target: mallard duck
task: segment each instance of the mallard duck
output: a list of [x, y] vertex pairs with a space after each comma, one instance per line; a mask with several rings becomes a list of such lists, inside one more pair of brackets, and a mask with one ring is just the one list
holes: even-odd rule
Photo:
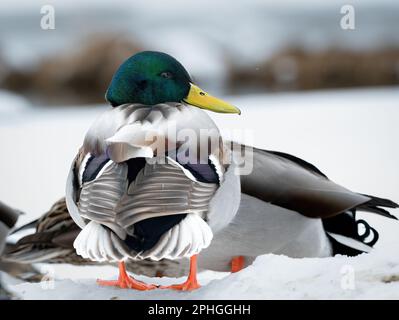
[[[212, 197], [204, 207], [204, 220], [211, 230], [213, 237], [211, 244], [205, 248], [208, 243], [204, 244], [198, 260], [199, 268], [221, 271], [238, 271], [249, 264], [257, 255], [269, 253], [283, 254], [293, 257], [324, 257], [336, 254], [354, 255], [369, 251], [378, 239], [378, 232], [363, 220], [356, 220], [356, 211], [361, 210], [373, 212], [391, 218], [396, 218], [380, 207], [397, 208], [397, 204], [389, 200], [356, 193], [342, 187], [329, 180], [320, 170], [306, 161], [285, 153], [258, 149], [225, 142], [232, 150], [232, 158], [241, 154], [241, 149], [246, 149], [245, 156], [254, 164], [251, 173], [236, 177], [232, 172], [234, 161], [228, 166], [221, 165], [218, 170], [211, 165], [206, 165], [196, 170], [189, 168], [185, 171], [176, 164], [171, 163], [195, 180], [213, 176], [216, 183], [215, 188], [220, 197]], [[142, 135], [131, 139], [131, 132], [140, 133], [142, 129], [158, 128], [157, 134], [163, 134], [167, 117], [175, 111], [187, 108], [194, 112], [195, 117], [189, 116], [180, 122], [181, 127], [192, 126], [213, 126], [212, 121], [200, 111], [186, 104], [202, 105], [180, 94], [177, 102], [152, 107], [132, 105], [138, 101], [135, 94], [123, 91], [130, 88], [125, 77], [133, 73], [131, 82], [132, 92], [143, 90], [148, 86], [153, 87], [151, 79], [145, 79], [141, 71], [137, 73], [134, 66], [128, 64], [115, 74], [116, 82], [112, 83], [107, 93], [107, 99], [115, 108], [99, 118], [86, 137], [84, 146], [74, 162], [69, 178], [67, 196], [72, 217], [81, 228], [86, 228], [91, 215], [85, 201], [80, 203], [80, 198], [88, 197], [83, 185], [92, 181], [100, 182], [112, 164], [107, 158], [84, 155], [86, 145], [91, 146], [101, 155], [105, 147], [109, 148], [107, 155], [112, 155], [116, 163], [128, 163], [128, 180], [145, 173], [145, 168], [130, 159], [153, 156], [151, 147], [144, 149]], [[136, 250], [135, 260], [127, 258], [126, 263], [134, 272], [154, 276], [161, 268], [165, 275], [180, 276], [185, 267], [181, 260], [167, 260], [174, 257], [158, 255], [155, 259], [162, 259], [162, 264], [156, 261], [152, 263], [145, 251]], [[135, 231], [128, 230], [125, 240], [106, 215], [100, 223], [108, 234], [122, 249], [118, 247], [114, 257], [118, 260], [118, 250], [130, 250], [129, 246], [137, 248], [137, 243], [131, 241]], [[181, 223], [172, 213], [170, 220], [162, 222], [163, 226], [153, 234], [142, 232], [141, 237], [146, 244], [158, 244], [163, 235]], [[128, 279], [125, 268], [125, 262], [120, 262], [121, 276], [118, 282], [105, 282], [105, 284], [147, 289], [154, 287]], [[169, 110], [163, 113], [154, 127], [154, 120], [138, 122], [136, 117], [128, 118], [139, 109], [145, 119], [150, 110]], [[84, 263], [95, 259], [103, 248], [89, 252], [83, 247], [84, 241], [74, 241], [79, 253], [86, 257], [76, 263]], [[184, 67], [156, 69], [162, 79], [171, 79], [179, 71], [186, 75]], [[146, 217], [137, 223], [137, 230], [149, 230], [158, 217]], [[144, 53], [144, 61], [159, 59], [150, 57], [164, 54]], [[62, 252], [62, 247], [50, 240], [49, 247]], [[37, 258], [47, 256], [36, 247], [32, 246]], [[68, 260], [73, 253], [72, 239], [69, 243]], [[118, 122], [114, 123], [108, 114], [115, 112]], [[358, 225], [365, 227], [365, 233], [358, 234]], [[138, 89], [135, 79], [146, 82]], [[186, 89], [190, 93], [192, 85], [187, 79]], [[64, 256], [60, 254], [53, 260], [62, 261]], [[154, 198], [144, 209], [154, 206]], [[124, 84], [122, 89], [117, 85], [120, 78]], [[202, 125], [195, 124], [196, 119], [204, 120]], [[239, 111], [228, 105], [228, 111]], [[114, 260], [105, 257], [104, 263]], [[154, 173], [153, 178], [163, 179]], [[192, 271], [196, 262], [191, 261]], [[152, 100], [149, 104], [163, 101]], [[185, 289], [197, 286], [190, 284]], [[202, 92], [197, 86], [195, 92]], [[198, 225], [203, 226], [202, 221], [198, 221]], [[100, 185], [105, 188], [108, 182]], [[64, 233], [70, 234], [67, 228]]]
[[[37, 219], [18, 228], [12, 231], [11, 235], [19, 238], [16, 243], [11, 243], [8, 240], [4, 255], [0, 259], [4, 261], [29, 264], [45, 262], [50, 263], [87, 264], [92, 264], [93, 262], [85, 259], [77, 255], [73, 247], [73, 243], [81, 230], [72, 219], [66, 207], [65, 198], [61, 198], [52, 205], [50, 209]], [[23, 233], [30, 229], [34, 229], [33, 233], [27, 235]]]
[[[239, 205], [239, 180], [232, 167], [225, 163], [225, 152], [218, 129], [204, 109], [222, 113], [241, 113], [238, 108], [210, 95], [194, 84], [184, 67], [174, 58], [164, 53], [147, 51], [136, 54], [125, 61], [116, 72], [106, 93], [106, 100], [114, 107], [98, 118], [87, 132], [83, 145], [73, 162], [67, 183], [66, 204], [73, 219], [82, 229], [74, 242], [77, 253], [85, 258], [100, 262], [119, 262], [120, 277], [115, 281], [97, 281], [101, 285], [142, 290], [154, 289], [155, 286], [142, 283], [126, 275], [125, 260], [153, 259], [151, 260], [190, 258], [190, 271], [186, 282], [168, 287], [177, 290], [191, 290], [199, 287], [196, 277], [197, 254], [209, 245], [213, 236], [211, 226], [218, 215], [216, 206], [210, 203], [219, 203], [221, 195], [231, 194], [230, 185], [236, 190], [236, 204]], [[233, 205], [224, 210], [233, 217], [236, 210]], [[185, 133], [184, 140], [178, 138]]]
[[[382, 206], [394, 208], [398, 205], [391, 201], [353, 192], [334, 183], [315, 167], [307, 162], [285, 153], [266, 151], [233, 144], [226, 148], [215, 124], [203, 109], [216, 112], [240, 114], [240, 110], [233, 105], [211, 96], [193, 83], [188, 73], [179, 62], [167, 54], [147, 51], [136, 54], [125, 61], [116, 72], [106, 93], [106, 100], [114, 107], [97, 119], [87, 133], [82, 148], [73, 162], [67, 183], [66, 202], [72, 218], [83, 229], [74, 242], [78, 255], [96, 261], [119, 261], [120, 275], [118, 281], [99, 281], [100, 284], [147, 290], [155, 287], [137, 281], [127, 275], [124, 260], [153, 259], [151, 260], [190, 258], [189, 276], [184, 284], [169, 286], [173, 289], [188, 290], [200, 287], [196, 279], [197, 254], [208, 247], [214, 234], [220, 232], [236, 219], [239, 206], [247, 208], [248, 212], [241, 226], [241, 233], [249, 232], [250, 243], [239, 243], [229, 254], [255, 256], [265, 252], [264, 237], [251, 237], [264, 212], [275, 219], [286, 219], [286, 223], [290, 223], [289, 236], [280, 232], [275, 235], [273, 244], [283, 245], [286, 239], [291, 239], [297, 228], [302, 231], [318, 222], [319, 255], [330, 255], [335, 247], [348, 247], [357, 252], [371, 250], [369, 246], [344, 234], [339, 224], [349, 220], [347, 224], [354, 236], [354, 213], [357, 209], [374, 212], [394, 219]], [[247, 162], [253, 163], [253, 171], [238, 177], [234, 159], [243, 153]], [[188, 143], [177, 140], [178, 134], [185, 130], [190, 130]], [[200, 141], [202, 130], [207, 130], [205, 145]], [[153, 158], [167, 158], [166, 162], [148, 162]], [[306, 233], [308, 244], [317, 233]], [[219, 256], [224, 247], [214, 252], [214, 260]], [[226, 233], [226, 240], [237, 235]], [[243, 266], [243, 259], [238, 259], [237, 266]], [[303, 218], [320, 218], [315, 221]], [[325, 228], [329, 233], [321, 232]]]

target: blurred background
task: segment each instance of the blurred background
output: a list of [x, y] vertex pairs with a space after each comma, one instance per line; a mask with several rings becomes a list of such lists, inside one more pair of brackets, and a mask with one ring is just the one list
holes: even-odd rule
[[[341, 8], [347, 4], [344, 0], [317, 1], [313, 0], [288, 0], [276, 1], [264, 0], [242, 1], [218, 0], [187, 1], [181, 0], [157, 1], [102, 0], [60, 1], [17, 1], [3, 0], [0, 5], [0, 87], [27, 97], [31, 101], [46, 105], [93, 103], [104, 103], [104, 93], [114, 71], [121, 62], [135, 52], [142, 50], [161, 50], [173, 55], [186, 66], [196, 81], [215, 94], [246, 94], [256, 92], [267, 92], [392, 85], [399, 84], [399, 1], [367, 0], [349, 1], [355, 11], [354, 30], [342, 30], [340, 23], [342, 17]], [[44, 4], [53, 5], [55, 13], [55, 30], [43, 30], [39, 24], [43, 15], [40, 10]]]

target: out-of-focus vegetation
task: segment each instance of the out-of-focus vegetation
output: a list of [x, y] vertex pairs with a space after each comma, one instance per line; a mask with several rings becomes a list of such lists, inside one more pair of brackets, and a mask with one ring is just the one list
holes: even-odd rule
[[43, 59], [38, 65], [31, 68], [22, 70], [18, 69], [11, 69], [4, 65], [5, 74], [0, 81], [1, 87], [13, 91], [23, 94], [32, 99], [44, 102], [50, 104], [91, 103], [104, 102], [104, 98], [105, 92], [114, 72], [123, 61], [136, 52], [142, 50], [141, 47], [129, 39], [112, 35], [106, 35], [104, 36], [94, 36], [87, 39], [77, 48], [71, 48], [70, 51], [63, 54]]
[[[395, 48], [366, 51], [359, 51], [339, 49], [334, 49], [319, 51], [309, 51], [293, 48], [280, 51], [261, 63], [244, 67], [231, 64], [228, 69], [226, 91], [232, 94], [237, 93], [306, 90], [391, 85], [399, 85], [399, 49]], [[104, 94], [113, 74], [120, 64], [131, 55], [143, 49], [141, 45], [129, 38], [112, 35], [97, 36], [87, 38], [78, 48], [73, 48], [61, 55], [45, 58], [35, 67], [23, 70], [10, 68], [0, 61], [3, 76], [0, 80], [1, 87], [24, 95], [31, 99], [55, 105], [62, 104], [98, 103], [104, 102]], [[228, 64], [230, 59], [225, 58]]]
[[187, 69], [198, 84], [215, 95], [261, 93], [266, 92], [394, 85], [399, 84], [399, 2], [388, 0], [352, 0], [353, 15], [351, 28], [344, 28], [341, 23], [346, 16], [343, 3], [339, 0], [320, 2], [312, 0], [258, 0], [254, 1], [206, 0], [199, 2], [179, 0], [158, 1], [120, 0], [72, 0], [68, 1], [54, 0], [48, 1], [54, 12], [54, 29], [42, 28], [41, 21], [44, 16], [41, 12], [42, 4], [26, 0], [17, 1], [3, 0], [0, 4], [0, 89], [6, 89], [26, 97], [36, 105], [80, 105], [90, 103], [105, 103], [104, 94], [114, 72], [123, 60], [141, 50], [154, 50], [166, 52], [177, 58]]
[[392, 85], [399, 85], [399, 48], [391, 48], [367, 51], [354, 51], [339, 49], [335, 49], [312, 52], [294, 48], [285, 50], [276, 54], [262, 63], [251, 67], [239, 68], [232, 66], [229, 75], [229, 88], [235, 92], [241, 92], [245, 89], [274, 91], [297, 90], [306, 90], [373, 86]]

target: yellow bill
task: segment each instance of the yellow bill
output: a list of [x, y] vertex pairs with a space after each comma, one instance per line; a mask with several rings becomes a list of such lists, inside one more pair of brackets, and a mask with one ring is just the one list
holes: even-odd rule
[[222, 100], [212, 96], [207, 93], [195, 85], [191, 83], [190, 86], [190, 90], [186, 98], [182, 99], [189, 104], [197, 107], [215, 112], [222, 113], [232, 113], [241, 114], [240, 109]]

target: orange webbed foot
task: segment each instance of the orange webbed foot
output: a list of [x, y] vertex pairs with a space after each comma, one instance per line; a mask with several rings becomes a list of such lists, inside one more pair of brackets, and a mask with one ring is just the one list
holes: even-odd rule
[[135, 279], [129, 276], [126, 271], [124, 262], [120, 262], [119, 265], [119, 276], [118, 280], [103, 280], [99, 279], [98, 278], [97, 283], [102, 286], [112, 286], [121, 288], [126, 289], [133, 289], [143, 291], [151, 290], [157, 288], [157, 286], [152, 284], [147, 284], [141, 281]]
[[171, 285], [167, 286], [162, 286], [159, 288], [164, 289], [169, 289], [183, 291], [191, 291], [197, 289], [201, 287], [196, 279], [187, 279], [184, 283]]
[[245, 258], [242, 256], [236, 256], [232, 258], [231, 263], [231, 272], [234, 273], [235, 273], [242, 270], [244, 268], [245, 264]]
[[130, 277], [127, 278], [122, 280], [123, 279], [113, 280], [103, 280], [99, 279], [98, 278], [97, 283], [102, 286], [112, 286], [121, 288], [126, 289], [133, 289], [143, 291], [151, 290], [157, 288], [157, 286], [152, 284], [147, 284]]
[[189, 291], [194, 290], [200, 288], [200, 286], [197, 280], [196, 273], [197, 275], [197, 255], [195, 255], [190, 258], [190, 268], [189, 275], [187, 279], [184, 283], [166, 286], [162, 286], [159, 288], [164, 289], [168, 289], [184, 291]]

